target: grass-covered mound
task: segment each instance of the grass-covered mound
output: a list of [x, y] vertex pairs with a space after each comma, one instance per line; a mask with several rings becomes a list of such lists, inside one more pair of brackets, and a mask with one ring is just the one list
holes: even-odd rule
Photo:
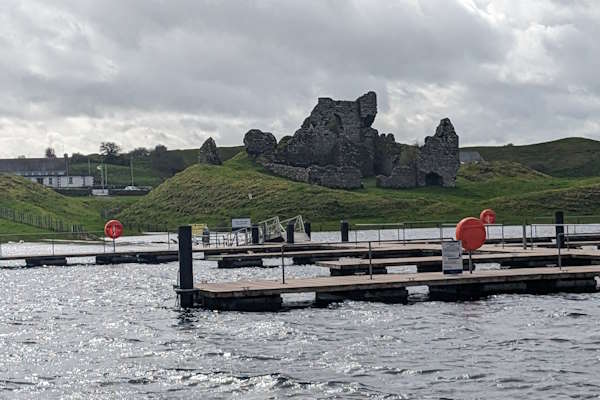
[[600, 142], [595, 140], [574, 137], [530, 145], [517, 146], [509, 145], [502, 146], [476, 147], [465, 148], [462, 150], [477, 150], [486, 161], [510, 161], [519, 163], [546, 174], [558, 177], [594, 177], [600, 175]]
[[[85, 229], [97, 231], [102, 229], [105, 221], [101, 210], [112, 210], [116, 213], [131, 204], [136, 199], [126, 198], [100, 198], [84, 197], [80, 198], [63, 196], [41, 185], [18, 176], [0, 174], [0, 207], [6, 208], [34, 216], [48, 216], [54, 219], [61, 220], [66, 224], [83, 225]], [[0, 233], [29, 233], [33, 228], [4, 219], [0, 223]]]
[[477, 215], [484, 207], [498, 207], [502, 221], [520, 222], [524, 217], [550, 213], [556, 207], [567, 209], [565, 203], [580, 191], [594, 192], [595, 186], [600, 180], [571, 180], [551, 177], [515, 163], [505, 162], [463, 166], [460, 171], [456, 188], [431, 187], [405, 190], [375, 188], [375, 179], [365, 180], [365, 188], [353, 191], [332, 189], [288, 180], [270, 174], [249, 160], [245, 153], [240, 153], [222, 166], [195, 165], [174, 176], [120, 214], [121, 219], [131, 224], [160, 224], [207, 223], [213, 226], [228, 226], [231, 218], [250, 216], [255, 222], [272, 216], [289, 217], [299, 214], [321, 226], [336, 227], [341, 219], [348, 219], [352, 222], [393, 222], [423, 220], [456, 220], [464, 216]]

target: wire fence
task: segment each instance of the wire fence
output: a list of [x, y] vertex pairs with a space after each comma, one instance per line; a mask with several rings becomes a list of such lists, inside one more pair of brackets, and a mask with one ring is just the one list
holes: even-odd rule
[[56, 232], [84, 233], [85, 231], [83, 225], [79, 224], [71, 224], [50, 215], [43, 215], [4, 207], [0, 207], [0, 218], [14, 222], [39, 228], [44, 230]]

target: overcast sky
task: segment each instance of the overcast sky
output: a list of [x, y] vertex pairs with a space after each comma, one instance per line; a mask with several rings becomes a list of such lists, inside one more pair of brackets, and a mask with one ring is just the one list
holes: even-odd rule
[[1, 0], [0, 11], [0, 157], [42, 156], [45, 148], [52, 145], [58, 153], [97, 152], [101, 141], [116, 141], [126, 150], [163, 143], [169, 148], [196, 148], [211, 135], [219, 145], [239, 145], [250, 127], [270, 131], [279, 137], [293, 133], [314, 107], [318, 96], [353, 100], [370, 89], [378, 93], [379, 112], [373, 126], [382, 133], [394, 133], [398, 141], [413, 143], [432, 133], [440, 119], [447, 116], [453, 121], [462, 145], [530, 143], [570, 136], [584, 136], [600, 140], [600, 2], [593, 0], [438, 0], [274, 1], [31, 0]]

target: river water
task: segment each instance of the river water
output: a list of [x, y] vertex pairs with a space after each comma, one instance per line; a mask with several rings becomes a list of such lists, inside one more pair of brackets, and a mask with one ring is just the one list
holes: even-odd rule
[[[502, 295], [471, 302], [447, 303], [426, 301], [426, 289], [416, 287], [407, 306], [348, 301], [325, 308], [295, 308], [279, 313], [212, 312], [203, 310], [183, 311], [177, 307], [172, 285], [176, 283], [177, 263], [158, 265], [129, 264], [108, 266], [85, 264], [63, 267], [20, 268], [6, 261], [0, 271], [0, 399], [92, 399], [96, 398], [217, 399], [415, 399], [600, 398], [600, 294]], [[218, 270], [213, 262], [195, 260], [195, 281], [214, 281], [253, 278], [279, 278], [280, 268]], [[327, 272], [315, 266], [290, 266], [285, 269], [288, 276], [323, 276]], [[41, 251], [44, 244], [5, 244], [4, 252], [19, 251], [18, 245]], [[338, 233], [315, 235], [319, 240], [336, 240]], [[61, 245], [75, 251], [81, 246]], [[375, 238], [376, 231], [364, 234]], [[304, 298], [289, 298], [293, 303]], [[383, 235], [398, 234], [390, 230]]]

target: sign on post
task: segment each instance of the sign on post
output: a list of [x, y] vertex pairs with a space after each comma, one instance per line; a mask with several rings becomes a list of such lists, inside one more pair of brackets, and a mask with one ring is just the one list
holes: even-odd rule
[[233, 218], [231, 221], [232, 230], [233, 229], [249, 228], [252, 226], [250, 218]]
[[462, 248], [461, 241], [442, 241], [442, 270], [444, 274], [461, 274], [463, 271]]

